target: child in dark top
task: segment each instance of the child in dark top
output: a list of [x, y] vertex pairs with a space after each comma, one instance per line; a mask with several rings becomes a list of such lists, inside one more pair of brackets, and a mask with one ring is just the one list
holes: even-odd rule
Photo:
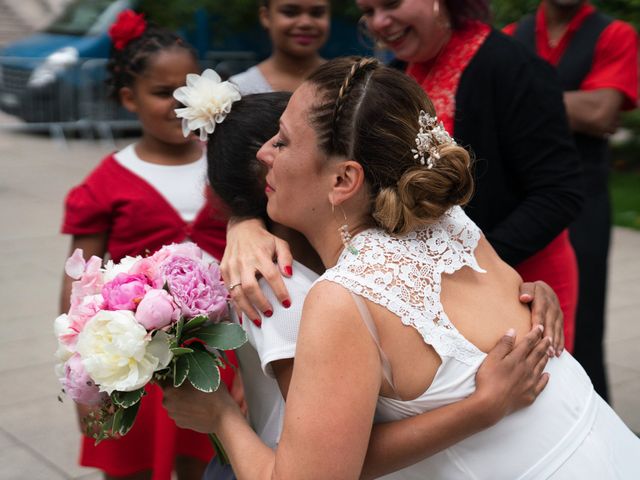
[[[125, 256], [146, 255], [167, 244], [189, 240], [196, 242], [205, 252], [219, 259], [224, 251], [226, 220], [217, 215], [206, 196], [206, 158], [201, 144], [194, 137], [184, 138], [180, 121], [173, 112], [177, 105], [172, 95], [175, 89], [183, 85], [188, 73], [201, 73], [194, 50], [175, 34], [148, 24], [141, 15], [125, 10], [110, 30], [114, 46], [108, 67], [113, 98], [139, 117], [143, 134], [139, 141], [105, 158], [80, 185], [72, 189], [67, 196], [62, 232], [73, 235], [71, 249], [82, 248], [86, 257], [107, 255], [116, 262]], [[213, 453], [208, 436], [178, 428], [161, 406], [162, 392], [158, 386], [149, 386], [133, 429], [123, 438], [105, 440], [95, 447], [93, 438], [83, 437], [80, 465], [100, 468], [107, 478], [146, 478], [169, 480], [174, 467], [180, 480], [199, 479]], [[71, 278], [65, 277], [60, 304], [64, 312], [68, 309]], [[232, 371], [229, 367], [222, 372], [227, 385], [232, 381]], [[87, 407], [78, 405], [80, 419], [88, 412]]]

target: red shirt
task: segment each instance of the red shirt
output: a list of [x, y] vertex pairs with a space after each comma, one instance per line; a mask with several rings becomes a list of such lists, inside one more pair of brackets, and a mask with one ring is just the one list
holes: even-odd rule
[[[605, 88], [612, 88], [621, 92], [625, 98], [623, 109], [628, 110], [637, 107], [639, 83], [638, 60], [639, 42], [637, 34], [631, 25], [615, 19], [602, 32], [596, 44], [594, 53], [592, 69], [582, 82], [579, 90], [593, 90]], [[560, 60], [575, 33], [590, 14], [595, 11], [595, 7], [587, 3], [583, 5], [572, 19], [565, 32], [556, 46], [552, 46], [549, 41], [544, 5], [541, 4], [536, 13], [536, 49], [539, 56], [555, 66]], [[503, 31], [511, 36], [515, 33], [518, 24], [514, 23], [505, 27]]]
[[189, 238], [214, 257], [220, 260], [224, 250], [226, 235], [226, 219], [221, 217], [209, 202], [200, 211], [193, 222], [185, 222], [165, 198], [146, 181], [120, 164], [110, 155], [78, 186], [72, 189], [67, 196], [62, 233], [80, 235], [107, 232], [107, 250], [113, 260], [117, 262], [126, 255], [134, 256], [152, 253], [164, 245], [182, 242]]

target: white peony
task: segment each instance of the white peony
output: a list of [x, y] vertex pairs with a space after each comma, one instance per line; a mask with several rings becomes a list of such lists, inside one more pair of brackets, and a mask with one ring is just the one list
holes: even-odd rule
[[166, 367], [173, 356], [169, 349], [168, 336], [163, 332], [159, 332], [151, 339], [144, 327], [136, 321], [133, 312], [124, 310], [117, 311], [100, 311], [88, 322], [78, 337], [76, 349], [81, 356], [84, 369], [100, 387], [100, 391], [110, 393], [115, 390], [122, 391], [134, 391], [146, 385], [151, 379], [155, 371]]
[[132, 257], [130, 256], [126, 256], [120, 260], [120, 262], [116, 263], [110, 260], [105, 264], [104, 271], [104, 283], [111, 281], [120, 273], [129, 273], [130, 269], [139, 261], [144, 257], [140, 256]]
[[206, 69], [202, 75], [188, 74], [186, 80], [187, 86], [178, 88], [173, 94], [174, 98], [186, 107], [175, 109], [177, 117], [182, 119], [183, 136], [187, 137], [193, 131], [200, 129], [200, 140], [207, 141], [207, 135], [214, 132], [216, 123], [221, 123], [230, 111], [233, 103], [241, 99], [238, 87], [229, 81], [222, 82], [220, 77], [214, 70]]

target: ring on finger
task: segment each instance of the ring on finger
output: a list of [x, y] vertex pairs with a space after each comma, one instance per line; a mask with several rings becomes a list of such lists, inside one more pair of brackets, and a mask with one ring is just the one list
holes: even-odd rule
[[233, 284], [228, 288], [229, 292], [233, 291], [233, 289], [242, 285], [241, 282], [238, 282]]

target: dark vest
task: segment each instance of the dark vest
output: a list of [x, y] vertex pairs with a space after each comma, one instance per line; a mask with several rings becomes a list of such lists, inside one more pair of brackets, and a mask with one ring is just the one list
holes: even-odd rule
[[[583, 22], [575, 33], [556, 68], [562, 86], [565, 91], [578, 91], [586, 75], [591, 71], [596, 44], [603, 30], [611, 23], [613, 19], [598, 12], [593, 12]], [[597, 193], [607, 188], [607, 174], [609, 166], [609, 157], [608, 140], [580, 133], [574, 133], [574, 139], [582, 158], [585, 177], [586, 193]], [[514, 36], [537, 55], [535, 31], [536, 22], [535, 15], [531, 14], [525, 17], [518, 23]]]

